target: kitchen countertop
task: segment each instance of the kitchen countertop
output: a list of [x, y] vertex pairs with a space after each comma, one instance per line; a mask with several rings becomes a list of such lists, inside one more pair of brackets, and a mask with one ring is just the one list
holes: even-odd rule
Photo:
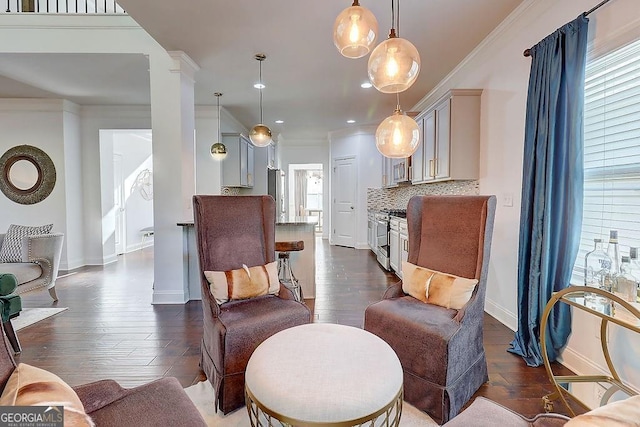
[[[299, 216], [289, 220], [280, 220], [276, 222], [276, 225], [317, 225], [317, 217], [309, 217]], [[194, 226], [194, 222], [192, 221], [186, 221], [178, 222], [176, 226], [189, 227]]]

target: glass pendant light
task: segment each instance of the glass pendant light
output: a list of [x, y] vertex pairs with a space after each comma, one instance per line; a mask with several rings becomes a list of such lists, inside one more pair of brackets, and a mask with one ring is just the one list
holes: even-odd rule
[[403, 113], [398, 102], [397, 107], [393, 114], [382, 121], [376, 131], [376, 146], [379, 152], [384, 156], [390, 158], [405, 158], [410, 156], [417, 150], [419, 142], [419, 130], [417, 122]]
[[266, 60], [266, 55], [262, 54], [256, 54], [255, 59], [259, 61], [259, 80], [260, 88], [259, 86], [260, 100], [260, 123], [254, 126], [249, 133], [249, 138], [254, 145], [258, 147], [267, 147], [272, 141], [272, 133], [269, 127], [263, 124], [262, 90], [264, 86], [262, 80], [262, 61]]
[[226, 158], [227, 154], [226, 146], [222, 143], [221, 130], [221, 115], [220, 98], [223, 94], [219, 92], [214, 93], [217, 99], [218, 121], [218, 142], [214, 143], [211, 147], [210, 152], [212, 157], [216, 160], [220, 161]]
[[354, 0], [352, 6], [345, 9], [338, 15], [334, 24], [333, 31], [333, 37], [334, 43], [339, 52], [345, 57], [354, 59], [362, 57], [368, 54], [371, 50], [376, 40], [378, 32], [378, 23], [373, 13], [367, 9], [360, 6], [358, 0]]
[[414, 45], [409, 41], [398, 36], [399, 32], [396, 28], [399, 27], [399, 10], [393, 5], [400, 0], [392, 0], [392, 27], [390, 31], [389, 38], [376, 47], [369, 58], [368, 65], [368, 74], [370, 81], [379, 92], [388, 93], [396, 93], [404, 91], [410, 87], [416, 80], [420, 70], [421, 62], [419, 54]]

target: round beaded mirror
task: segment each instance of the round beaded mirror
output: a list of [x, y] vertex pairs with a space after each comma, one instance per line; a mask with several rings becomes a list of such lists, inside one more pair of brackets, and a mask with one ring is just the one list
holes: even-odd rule
[[55, 185], [56, 179], [55, 167], [50, 157], [43, 151], [36, 147], [28, 145], [20, 145], [9, 149], [0, 158], [0, 191], [11, 200], [20, 204], [35, 204], [45, 199], [52, 191]]

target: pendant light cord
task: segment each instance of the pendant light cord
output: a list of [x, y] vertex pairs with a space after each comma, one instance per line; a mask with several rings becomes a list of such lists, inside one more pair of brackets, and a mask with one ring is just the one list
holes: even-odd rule
[[399, 37], [399, 0], [391, 0], [392, 22], [389, 38]]
[[262, 60], [259, 60], [259, 80], [260, 88], [259, 92], [260, 112], [260, 123], [264, 125], [263, 118], [263, 105], [262, 107], [263, 99], [262, 88], [263, 84], [262, 79]]
[[217, 100], [218, 118], [218, 134], [219, 138], [218, 139], [220, 143], [221, 141], [221, 122], [220, 111], [221, 113], [220, 104], [220, 96], [223, 94], [219, 93], [216, 93]]
[[399, 0], [395, 0], [396, 2], [396, 9], [395, 13], [396, 17], [396, 24], [395, 22], [396, 32], [397, 36], [400, 37], [399, 24], [400, 20], [399, 16], [400, 12], [399, 5]]

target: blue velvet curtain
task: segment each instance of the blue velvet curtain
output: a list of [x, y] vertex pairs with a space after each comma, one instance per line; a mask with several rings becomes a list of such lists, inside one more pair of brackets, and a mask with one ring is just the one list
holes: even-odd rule
[[[583, 14], [531, 48], [532, 60], [528, 93], [525, 132], [521, 215], [520, 224], [518, 266], [518, 329], [508, 351], [521, 355], [529, 366], [543, 365], [540, 324], [544, 308], [554, 292], [568, 287], [579, 245], [583, 202], [583, 158], [584, 132], [583, 127], [584, 89], [588, 19]], [[550, 316], [547, 334], [547, 352], [550, 360], [554, 361], [566, 343], [571, 330], [571, 315], [568, 304], [556, 304]]]

